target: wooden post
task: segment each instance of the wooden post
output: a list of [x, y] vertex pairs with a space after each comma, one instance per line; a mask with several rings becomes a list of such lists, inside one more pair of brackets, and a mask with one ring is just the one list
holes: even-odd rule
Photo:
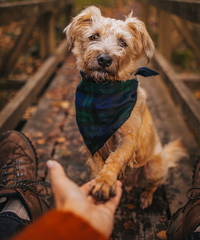
[[53, 54], [55, 50], [55, 26], [54, 15], [52, 12], [48, 12], [41, 17], [40, 36], [40, 57], [43, 59], [47, 57], [49, 55]]
[[65, 10], [65, 19], [67, 25], [71, 20], [71, 16], [73, 5], [70, 5], [66, 7]]
[[148, 14], [149, 10], [148, 10], [150, 6], [144, 3], [142, 3], [141, 6], [142, 9], [141, 14], [141, 18], [143, 22], [144, 22], [147, 29], [148, 29]]
[[169, 62], [171, 58], [171, 46], [170, 42], [171, 36], [171, 15], [168, 13], [161, 10], [160, 9], [159, 18], [159, 30], [158, 45], [158, 49], [165, 57]]

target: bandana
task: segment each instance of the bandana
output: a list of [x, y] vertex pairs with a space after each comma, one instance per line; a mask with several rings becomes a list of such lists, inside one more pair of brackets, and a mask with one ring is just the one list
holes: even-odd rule
[[143, 67], [145, 68], [140, 68], [135, 72], [135, 78], [131, 80], [124, 81], [115, 81], [114, 83], [108, 82], [95, 82], [93, 78], [86, 76], [82, 71], [81, 74], [83, 78], [80, 83], [77, 87], [75, 104], [76, 108], [76, 121], [85, 143], [92, 155], [99, 150], [114, 133], [117, 129], [121, 127], [125, 121], [129, 118], [137, 100], [137, 96], [138, 82], [136, 78], [136, 75], [141, 75], [145, 77], [158, 75], [158, 73], [150, 69]]

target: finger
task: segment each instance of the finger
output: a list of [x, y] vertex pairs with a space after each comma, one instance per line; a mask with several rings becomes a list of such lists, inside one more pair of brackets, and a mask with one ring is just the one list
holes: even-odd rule
[[52, 185], [52, 189], [54, 193], [54, 196], [57, 192], [60, 195], [63, 191], [65, 189], [69, 189], [74, 188], [75, 183], [68, 178], [65, 173], [63, 168], [57, 161], [49, 160], [48, 162], [47, 160], [47, 165], [50, 172], [50, 176]]
[[47, 166], [50, 172], [51, 179], [52, 177], [53, 179], [59, 177], [57, 176], [62, 177], [66, 177], [66, 175], [62, 166], [56, 161], [52, 160], [48, 160], [47, 162]]
[[111, 213], [114, 214], [119, 204], [122, 194], [122, 187], [121, 189], [122, 184], [121, 183], [117, 183], [116, 196], [111, 198], [106, 202], [105, 203], [105, 208], [106, 206], [109, 210], [110, 208]]
[[86, 183], [80, 187], [81, 190], [86, 196], [90, 194], [89, 193], [93, 184], [95, 180], [94, 179]]
[[117, 187], [122, 187], [122, 182], [118, 180], [117, 181]]

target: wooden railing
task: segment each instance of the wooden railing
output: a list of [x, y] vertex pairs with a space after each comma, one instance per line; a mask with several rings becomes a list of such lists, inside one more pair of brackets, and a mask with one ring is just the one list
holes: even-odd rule
[[200, 103], [194, 97], [190, 91], [187, 86], [196, 86], [200, 87], [200, 74], [194, 74], [184, 75], [175, 73], [175, 72], [171, 64], [171, 45], [170, 40], [172, 33], [172, 24], [174, 24], [178, 31], [182, 36], [187, 43], [193, 50], [195, 56], [198, 63], [200, 63], [200, 47], [192, 33], [188, 27], [186, 20], [191, 22], [200, 24], [200, 1], [188, 0], [139, 0], [142, 5], [142, 17], [148, 29], [148, 20], [149, 6], [155, 7], [157, 12], [159, 27], [159, 31], [157, 43], [157, 50], [153, 59], [154, 64], [158, 67], [162, 77], [164, 79], [167, 86], [170, 90], [172, 95], [175, 100], [180, 106], [188, 124], [199, 140], [200, 138]]
[[26, 1], [14, 3], [0, 3], [0, 26], [9, 24], [13, 21], [18, 21], [25, 20], [26, 23], [21, 34], [17, 40], [14, 46], [8, 54], [2, 65], [0, 72], [1, 78], [6, 79], [10, 71], [17, 61], [25, 45], [31, 36], [32, 31], [36, 24], [38, 24], [40, 28], [39, 36], [40, 48], [40, 58], [44, 60], [43, 64], [37, 72], [33, 76], [29, 77], [25, 84], [21, 88], [15, 98], [8, 103], [0, 113], [0, 132], [15, 128], [23, 115], [27, 107], [33, 102], [52, 74], [57, 66], [65, 57], [68, 50], [68, 46], [66, 40], [63, 41], [56, 50], [55, 37], [55, 20], [63, 10], [66, 17], [66, 25], [70, 19], [70, 16], [74, 0], [40, 0], [38, 1]]

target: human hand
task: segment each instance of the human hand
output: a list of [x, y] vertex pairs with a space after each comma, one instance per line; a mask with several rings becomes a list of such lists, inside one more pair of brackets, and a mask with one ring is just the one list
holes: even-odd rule
[[116, 196], [111, 198], [105, 202], [97, 202], [93, 197], [89, 195], [90, 190], [93, 183], [93, 180], [87, 183], [80, 187], [77, 185], [67, 177], [62, 167], [59, 163], [55, 161], [50, 160], [46, 163], [50, 172], [51, 181], [52, 185], [52, 189], [54, 196], [56, 207], [58, 210], [71, 212], [79, 216], [86, 221], [98, 231], [108, 238], [111, 235], [113, 227], [114, 221], [114, 214], [119, 203], [122, 193], [122, 185], [120, 181], [117, 181], [117, 185]]

